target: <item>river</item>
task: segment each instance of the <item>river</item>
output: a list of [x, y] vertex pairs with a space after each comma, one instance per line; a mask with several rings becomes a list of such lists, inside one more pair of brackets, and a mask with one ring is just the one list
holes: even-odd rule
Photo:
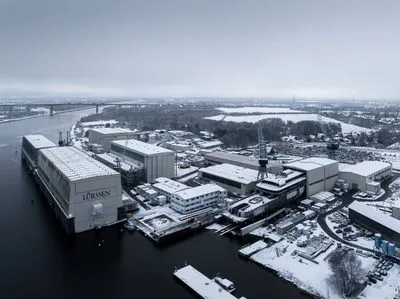
[[284, 298], [305, 299], [293, 285], [284, 281], [257, 265], [239, 258], [237, 252], [241, 245], [237, 240], [225, 236], [219, 237], [211, 232], [201, 232], [174, 244], [161, 248], [138, 232], [132, 233], [118, 231], [116, 227], [100, 232], [89, 232], [80, 234], [73, 238], [68, 238], [54, 218], [34, 183], [21, 166], [18, 155], [14, 150], [20, 146], [22, 136], [28, 134], [42, 134], [56, 142], [59, 130], [66, 132], [73, 123], [94, 110], [90, 109], [51, 116], [44, 116], [10, 123], [0, 124], [0, 235], [0, 292], [2, 298], [119, 298], [194, 298], [188, 290], [172, 278], [173, 271], [176, 266], [182, 266], [186, 261], [208, 276], [214, 275], [218, 272], [235, 283], [239, 294], [248, 298], [279, 299]]

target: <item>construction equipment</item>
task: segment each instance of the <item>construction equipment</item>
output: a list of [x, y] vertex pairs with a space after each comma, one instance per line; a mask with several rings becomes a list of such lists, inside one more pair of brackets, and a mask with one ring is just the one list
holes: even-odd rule
[[259, 167], [258, 171], [257, 180], [258, 181], [262, 180], [267, 177], [267, 167], [268, 161], [266, 147], [266, 146], [261, 126], [259, 122], [258, 127], [258, 134], [259, 154]]

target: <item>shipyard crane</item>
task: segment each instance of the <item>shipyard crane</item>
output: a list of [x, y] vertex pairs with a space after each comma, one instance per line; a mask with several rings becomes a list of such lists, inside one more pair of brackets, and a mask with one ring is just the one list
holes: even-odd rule
[[267, 166], [268, 162], [266, 146], [261, 126], [259, 122], [258, 127], [258, 135], [259, 155], [259, 167], [258, 171], [257, 180], [258, 181], [262, 180], [267, 177]]

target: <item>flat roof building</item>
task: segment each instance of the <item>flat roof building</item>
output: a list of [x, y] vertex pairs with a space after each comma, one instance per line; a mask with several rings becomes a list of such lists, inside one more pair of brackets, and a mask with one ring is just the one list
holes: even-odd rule
[[128, 140], [111, 141], [111, 152], [129, 161], [130, 160], [142, 163], [144, 165], [145, 173], [145, 180], [148, 182], [152, 182], [158, 177], [163, 177], [172, 178], [175, 174], [175, 152], [164, 148], [140, 141], [132, 139]]
[[390, 163], [383, 162], [379, 161], [363, 161], [363, 162], [353, 165], [347, 167], [340, 171], [339, 175], [341, 179], [345, 180], [349, 184], [350, 188], [354, 190], [367, 191], [374, 193], [378, 193], [380, 190], [380, 184], [375, 184], [390, 178], [392, 175], [392, 167]]
[[334, 187], [336, 180], [340, 177], [338, 176], [339, 170], [339, 164], [337, 161], [325, 158], [316, 157], [312, 157], [301, 160], [284, 164], [284, 168], [305, 172], [307, 180], [306, 187], [306, 196], [308, 197], [322, 191], [330, 191]]
[[111, 142], [116, 140], [131, 139], [138, 139], [138, 132], [123, 128], [93, 128], [89, 130], [89, 143], [94, 144], [98, 144], [102, 145], [105, 152], [110, 152], [111, 148]]
[[67, 232], [71, 233], [73, 232], [77, 233], [92, 229], [99, 226], [112, 224], [121, 218], [121, 211], [123, 211], [122, 201], [121, 180], [119, 173], [108, 167], [79, 150], [74, 147], [54, 147], [40, 150], [38, 165], [38, 176], [41, 182], [40, 186]]
[[250, 194], [255, 191], [256, 187], [257, 179], [258, 172], [255, 170], [234, 165], [230, 164], [224, 163], [222, 164], [216, 165], [205, 168], [199, 169], [198, 174], [199, 177], [214, 183], [224, 188], [230, 192], [239, 194], [246, 195]]
[[258, 171], [259, 164], [258, 159], [252, 156], [246, 156], [234, 154], [227, 152], [222, 152], [216, 151], [211, 153], [207, 153], [204, 155], [206, 162], [212, 165], [227, 163], [238, 166], [252, 169]]
[[31, 168], [36, 168], [38, 162], [39, 150], [45, 148], [56, 147], [56, 144], [51, 141], [42, 135], [26, 135], [22, 137], [21, 153], [21, 157], [24, 163], [25, 163]]
[[355, 201], [349, 205], [349, 219], [361, 225], [374, 232], [378, 232], [390, 240], [396, 243], [397, 246], [400, 246], [400, 220], [394, 217], [390, 213], [386, 213], [374, 207], [370, 206], [365, 203]]
[[180, 191], [187, 189], [191, 188], [190, 187], [184, 184], [165, 177], [155, 178], [155, 182], [152, 186], [157, 192], [165, 196], [168, 202], [169, 201], [170, 201], [173, 194]]
[[183, 213], [189, 213], [216, 205], [224, 200], [227, 196], [227, 191], [219, 186], [214, 184], [207, 184], [196, 187], [182, 190], [174, 193], [171, 198], [171, 207], [177, 211]]

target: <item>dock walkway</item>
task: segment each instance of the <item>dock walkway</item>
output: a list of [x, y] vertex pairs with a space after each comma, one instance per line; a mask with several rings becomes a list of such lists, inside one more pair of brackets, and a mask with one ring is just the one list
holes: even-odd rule
[[174, 276], [177, 278], [199, 295], [203, 298], [212, 299], [237, 299], [237, 298], [225, 290], [215, 282], [204, 275], [193, 267], [188, 265], [174, 272]]

